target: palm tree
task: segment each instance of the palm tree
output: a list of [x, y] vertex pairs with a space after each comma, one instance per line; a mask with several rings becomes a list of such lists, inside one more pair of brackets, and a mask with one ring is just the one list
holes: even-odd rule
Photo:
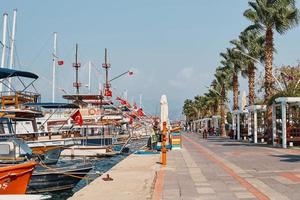
[[229, 70], [227, 71], [232, 73], [232, 77], [233, 97], [233, 110], [238, 110], [239, 108], [238, 94], [239, 92], [239, 82], [238, 77], [239, 73], [243, 70], [243, 65], [240, 52], [238, 52], [233, 49], [226, 48], [226, 53], [220, 53], [221, 57], [222, 57], [225, 59], [220, 62]]
[[184, 101], [183, 112], [183, 113], [186, 117], [186, 121], [191, 121], [193, 118], [195, 114], [195, 112], [193, 108], [193, 101], [189, 99], [187, 99]]
[[212, 115], [217, 115], [219, 114], [219, 110], [220, 94], [221, 91], [220, 90], [221, 86], [220, 88], [216, 83], [214, 79], [208, 92], [203, 95], [206, 97], [206, 103], [210, 109], [212, 111], [210, 111]]
[[272, 72], [273, 50], [274, 52], [273, 35], [275, 30], [280, 34], [284, 34], [288, 30], [292, 28], [298, 24], [299, 18], [299, 11], [296, 7], [295, 0], [253, 0], [248, 2], [251, 8], [246, 10], [243, 15], [253, 23], [253, 25], [249, 26], [248, 29], [257, 29], [261, 31], [265, 31], [265, 36], [266, 40], [264, 48], [265, 62], [265, 78], [264, 82], [265, 92], [265, 101], [268, 101], [272, 94], [273, 83]]
[[256, 60], [263, 60], [264, 58], [264, 50], [263, 46], [265, 41], [265, 37], [259, 34], [259, 32], [252, 30], [245, 30], [245, 31], [241, 33], [238, 39], [230, 41], [235, 47], [238, 51], [242, 52], [241, 55], [241, 59], [243, 59], [243, 63], [244, 63], [248, 66], [246, 70], [242, 71], [242, 74], [247, 74], [248, 78], [248, 91], [249, 89], [248, 102], [249, 106], [254, 105], [255, 99], [255, 64]]
[[227, 99], [227, 91], [230, 87], [231, 86], [230, 82], [231, 76], [230, 70], [226, 67], [218, 67], [216, 70], [215, 77], [215, 81], [218, 85], [220, 87], [221, 93], [219, 93], [220, 97], [220, 105], [221, 123], [221, 136], [226, 136], [225, 123], [225, 116], [226, 118], [225, 109], [225, 103]]

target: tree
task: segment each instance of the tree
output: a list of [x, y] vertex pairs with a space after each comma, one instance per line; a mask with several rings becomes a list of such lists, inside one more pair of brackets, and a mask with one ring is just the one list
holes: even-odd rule
[[277, 72], [275, 76], [276, 76], [278, 81], [284, 85], [283, 90], [278, 92], [271, 97], [268, 102], [269, 105], [271, 105], [277, 97], [300, 97], [300, 66], [299, 64], [296, 66], [283, 66], [277, 69]]
[[243, 72], [242, 70], [242, 74], [247, 74], [248, 78], [248, 91], [249, 89], [248, 102], [249, 106], [254, 105], [255, 99], [255, 62], [262, 61], [264, 58], [264, 48], [263, 48], [265, 41], [265, 37], [261, 35], [257, 31], [253, 30], [244, 30], [240, 35], [238, 39], [230, 41], [235, 47], [238, 51], [242, 52], [241, 54], [241, 58], [247, 67]]
[[264, 82], [265, 88], [265, 101], [268, 101], [272, 94], [273, 83], [272, 70], [273, 54], [274, 48], [273, 39], [274, 29], [280, 34], [284, 34], [288, 30], [292, 28], [298, 24], [299, 18], [299, 11], [296, 7], [295, 0], [255, 0], [249, 1], [249, 5], [251, 8], [246, 10], [243, 15], [254, 24], [250, 26], [249, 25], [248, 30], [252, 29], [256, 29], [261, 31], [265, 31], [265, 36], [266, 40], [264, 48], [265, 62], [265, 78]]
[[215, 81], [219, 86], [221, 90], [220, 97], [220, 104], [221, 122], [221, 136], [226, 136], [225, 123], [225, 117], [226, 119], [225, 110], [225, 103], [227, 100], [227, 93], [228, 91], [231, 87], [231, 76], [232, 78], [229, 68], [225, 67], [218, 67], [216, 70], [215, 77]]
[[243, 61], [240, 52], [238, 52], [233, 49], [227, 48], [226, 51], [226, 53], [220, 53], [221, 57], [223, 57], [224, 61], [223, 59], [221, 62], [227, 70], [227, 73], [231, 73], [232, 75], [232, 80], [233, 98], [233, 110], [238, 110], [239, 108], [239, 103], [238, 99], [239, 95], [239, 82], [238, 78], [239, 74], [243, 69]]
[[192, 119], [195, 114], [195, 110], [193, 108], [193, 101], [189, 99], [186, 99], [184, 102], [183, 110], [183, 114], [186, 116], [186, 120], [188, 121], [192, 120]]

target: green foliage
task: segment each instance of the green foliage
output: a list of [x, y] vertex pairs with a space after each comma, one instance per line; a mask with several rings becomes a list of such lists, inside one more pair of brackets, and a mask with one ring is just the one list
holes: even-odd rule
[[268, 102], [269, 105], [271, 105], [277, 97], [300, 97], [300, 65], [297, 66], [283, 66], [277, 69], [276, 72], [276, 77], [279, 82], [283, 87], [283, 91], [279, 90], [272, 96]]
[[278, 33], [282, 34], [293, 27], [298, 24], [299, 18], [299, 11], [296, 7], [295, 0], [253, 0], [248, 2], [251, 8], [246, 10], [243, 15], [248, 19], [254, 24], [247, 28], [250, 29], [256, 29], [264, 31], [268, 29], [275, 29]]
[[[232, 83], [233, 75], [241, 72], [245, 78], [247, 75], [247, 70], [249, 63], [262, 62], [265, 60], [265, 46], [267, 43], [264, 36], [261, 35], [260, 32], [271, 31], [275, 30], [281, 35], [298, 24], [299, 18], [299, 11], [295, 5], [295, 0], [250, 0], [249, 3], [250, 8], [244, 12], [244, 16], [252, 22], [253, 24], [245, 29], [236, 40], [232, 40], [231, 43], [235, 47], [226, 49], [226, 52], [219, 54], [222, 58], [220, 67], [217, 67], [214, 77], [208, 92], [201, 96], [196, 96], [193, 100], [187, 99], [184, 103], [183, 112], [187, 117], [189, 121], [198, 118], [205, 117], [217, 112], [220, 105], [225, 103], [227, 100], [227, 94], [229, 90], [232, 90]], [[295, 68], [289, 66], [280, 68], [280, 72], [278, 72], [277, 78], [285, 87], [284, 91], [278, 91], [278, 87], [275, 95], [270, 99], [269, 104], [273, 102], [275, 98], [282, 96], [300, 96], [300, 67]], [[268, 41], [269, 46], [274, 52], [273, 41]], [[266, 81], [261, 79], [261, 86]], [[292, 75], [294, 78], [287, 78]], [[268, 54], [268, 58], [273, 57]], [[232, 119], [228, 115], [229, 121]]]

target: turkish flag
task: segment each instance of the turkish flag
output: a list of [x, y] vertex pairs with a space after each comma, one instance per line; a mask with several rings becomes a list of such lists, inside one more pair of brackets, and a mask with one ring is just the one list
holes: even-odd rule
[[106, 87], [104, 96], [111, 97], [112, 97], [112, 91], [107, 88]]
[[58, 65], [63, 65], [64, 63], [64, 61], [63, 60], [59, 60], [58, 63]]
[[83, 119], [81, 114], [79, 110], [76, 111], [76, 112], [71, 115], [71, 117], [75, 122], [77, 124], [81, 126], [82, 126], [83, 122]]
[[137, 115], [141, 117], [145, 115], [142, 108], [140, 108], [141, 109], [138, 109], [137, 113], [139, 114]]
[[131, 106], [129, 102], [125, 100], [120, 98], [121, 97], [117, 97], [116, 100], [118, 100], [121, 104], [122, 105], [126, 106], [127, 108], [131, 108]]

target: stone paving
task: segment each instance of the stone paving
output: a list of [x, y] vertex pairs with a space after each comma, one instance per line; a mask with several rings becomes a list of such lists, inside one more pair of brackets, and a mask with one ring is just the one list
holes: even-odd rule
[[271, 148], [265, 145], [257, 145], [234, 141], [228, 139], [213, 137], [203, 140], [199, 134], [193, 133], [185, 133], [183, 137], [183, 148], [180, 150], [173, 150], [168, 153], [168, 160], [167, 167], [161, 169], [163, 172], [159, 180], [163, 179], [163, 188], [161, 192], [160, 199], [172, 200], [179, 199], [190, 200], [199, 199], [234, 200], [272, 199], [277, 200], [300, 200], [300, 150], [280, 149]]

